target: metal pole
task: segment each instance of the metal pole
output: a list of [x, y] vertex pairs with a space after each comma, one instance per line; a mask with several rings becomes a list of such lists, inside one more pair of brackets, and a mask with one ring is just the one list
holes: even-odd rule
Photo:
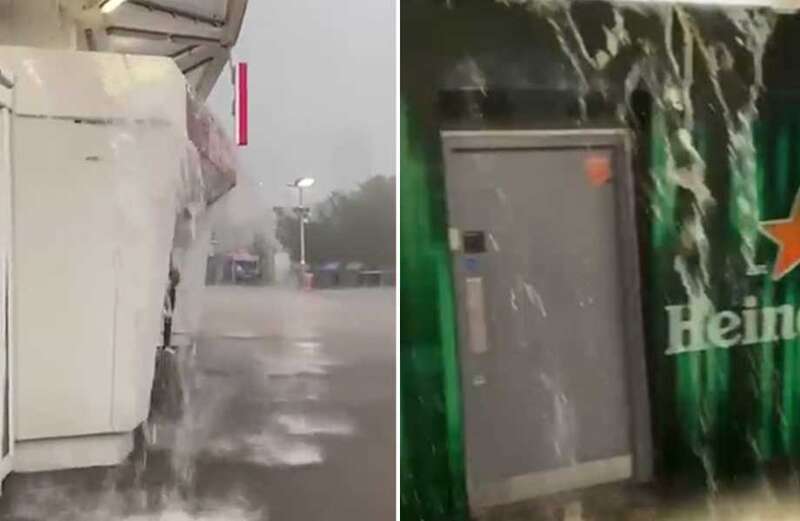
[[303, 188], [298, 186], [299, 196], [300, 218], [300, 246], [301, 250], [300, 259], [301, 269], [303, 273], [305, 273], [306, 263], [306, 255], [305, 232], [305, 213], [303, 203]]

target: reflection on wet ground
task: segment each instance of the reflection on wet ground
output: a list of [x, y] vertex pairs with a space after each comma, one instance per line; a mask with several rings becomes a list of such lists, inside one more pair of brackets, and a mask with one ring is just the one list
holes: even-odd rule
[[580, 491], [569, 492], [489, 509], [477, 516], [477, 521], [793, 521], [800, 520], [800, 482], [795, 478], [787, 479], [783, 473], [776, 481], [752, 480], [716, 494], [706, 494], [699, 490], [689, 493], [654, 489], [652, 485], [627, 483], [604, 485]]
[[300, 293], [289, 289], [209, 287], [203, 331], [195, 352], [184, 351], [181, 357], [188, 403], [186, 416], [178, 423], [154, 423], [148, 431], [147, 448], [118, 468], [77, 470], [26, 475], [12, 475], [6, 482], [0, 506], [0, 518], [18, 521], [126, 520], [147, 521], [366, 520], [393, 519], [395, 482], [394, 363], [394, 291], [381, 289]]

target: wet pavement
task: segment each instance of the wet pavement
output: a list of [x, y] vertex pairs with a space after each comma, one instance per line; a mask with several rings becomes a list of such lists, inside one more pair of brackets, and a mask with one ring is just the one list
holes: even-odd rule
[[783, 472], [769, 479], [765, 476], [745, 479], [737, 484], [728, 484], [712, 493], [700, 490], [671, 490], [653, 483], [641, 484], [626, 482], [602, 485], [582, 490], [567, 492], [492, 508], [476, 516], [475, 521], [795, 521], [800, 519], [800, 482], [797, 475], [786, 476]]
[[11, 476], [6, 481], [0, 505], [0, 520], [32, 520], [241, 521], [381, 520], [394, 518], [395, 476], [395, 446], [394, 291], [387, 289], [339, 290], [307, 292], [276, 288], [211, 287], [206, 294], [202, 334], [194, 353], [186, 351], [180, 356], [187, 393], [186, 415], [177, 424], [157, 423], [148, 430], [148, 447], [121, 467]]

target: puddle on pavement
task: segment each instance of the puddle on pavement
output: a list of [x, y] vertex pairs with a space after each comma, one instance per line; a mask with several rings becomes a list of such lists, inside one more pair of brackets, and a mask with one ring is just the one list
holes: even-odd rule
[[[109, 482], [105, 483], [103, 492], [96, 494], [76, 489], [75, 483], [70, 480], [64, 480], [36, 477], [22, 494], [14, 497], [12, 511], [1, 518], [11, 521], [168, 521], [265, 521], [269, 519], [267, 511], [250, 508], [242, 497], [234, 495], [224, 502], [216, 501], [199, 501], [192, 504], [176, 499], [172, 493], [164, 492], [157, 499], [142, 488], [126, 491], [119, 489]], [[115, 476], [113, 470], [109, 475], [109, 480]]]
[[122, 521], [250, 521], [254, 519], [260, 519], [260, 517], [256, 517], [251, 513], [236, 509], [226, 509], [224, 510], [215, 511], [204, 513], [198, 513], [194, 514], [179, 510], [169, 510], [158, 514], [150, 515], [139, 515], [122, 518]]
[[264, 335], [252, 332], [242, 331], [240, 332], [231, 332], [222, 334], [218, 336], [218, 338], [227, 339], [237, 340], [241, 339], [244, 340], [257, 339], [264, 338]]
[[352, 435], [355, 430], [353, 422], [342, 416], [340, 417], [328, 414], [281, 413], [273, 416], [275, 422], [284, 427], [289, 434], [294, 435], [332, 435], [345, 436]]
[[122, 521], [249, 521], [254, 518], [252, 514], [238, 510], [233, 510], [229, 509], [216, 512], [193, 514], [178, 510], [176, 511], [166, 511], [162, 513], [152, 515], [136, 516], [122, 518]]
[[314, 351], [319, 349], [322, 347], [322, 343], [318, 341], [314, 340], [300, 340], [293, 342], [293, 346], [303, 349]]
[[224, 459], [231, 462], [248, 463], [269, 467], [294, 466], [304, 466], [320, 464], [324, 461], [324, 452], [321, 446], [314, 443], [290, 437], [275, 432], [264, 432], [235, 438], [220, 439], [211, 443], [207, 451], [210, 455]]
[[316, 402], [320, 400], [330, 392], [330, 387], [328, 382], [319, 375], [311, 375], [307, 376], [273, 377], [268, 379], [267, 386], [272, 402], [278, 403]]
[[[266, 386], [272, 403], [281, 405], [284, 409], [271, 413], [259, 427], [259, 431], [233, 437], [225, 436], [211, 441], [205, 452], [209, 455], [231, 461], [244, 462], [269, 467], [320, 465], [325, 461], [325, 452], [321, 444], [317, 443], [319, 436], [352, 436], [356, 430], [354, 423], [345, 414], [330, 412], [312, 412], [300, 410], [291, 406], [323, 400], [328, 394], [327, 368], [334, 364], [330, 359], [319, 354], [321, 343], [314, 340], [299, 340], [291, 344], [298, 349], [291, 351], [284, 349], [269, 354], [260, 354], [257, 359], [257, 371], [263, 371], [267, 378]], [[292, 410], [284, 410], [288, 406]]]
[[258, 361], [264, 370], [264, 374], [270, 377], [286, 377], [308, 375], [327, 375], [331, 367], [337, 365], [335, 361], [328, 357], [322, 356], [314, 352], [310, 353], [298, 350], [293, 352], [285, 353], [276, 353], [266, 354], [259, 356]]
[[[196, 350], [182, 351], [178, 358], [184, 415], [178, 422], [164, 419], [154, 420], [147, 431], [147, 447], [144, 466], [137, 470], [134, 463], [110, 470], [106, 483], [92, 493], [69, 482], [49, 482], [43, 479], [33, 486], [27, 486], [13, 506], [13, 520], [93, 521], [117, 519], [126, 521], [247, 521], [266, 518], [262, 511], [252, 512], [242, 499], [232, 498], [228, 503], [199, 507], [205, 499], [190, 492], [196, 480], [196, 466], [201, 463], [242, 464], [275, 469], [317, 466], [326, 462], [326, 452], [322, 442], [325, 438], [351, 436], [357, 431], [354, 421], [346, 414], [335, 411], [304, 410], [311, 404], [317, 407], [330, 395], [329, 368], [336, 365], [332, 359], [321, 354], [322, 343], [307, 338], [287, 343], [269, 352], [257, 351], [252, 363], [241, 371], [215, 367], [199, 367]], [[262, 377], [264, 416], [245, 430], [231, 431], [220, 418], [226, 418], [232, 402], [241, 399], [230, 379]], [[131, 484], [118, 488], [118, 477], [126, 472], [136, 474]]]

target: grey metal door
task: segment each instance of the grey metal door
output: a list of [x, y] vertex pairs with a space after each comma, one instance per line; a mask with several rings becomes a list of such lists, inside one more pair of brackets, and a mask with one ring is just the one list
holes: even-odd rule
[[632, 477], [633, 471], [634, 436], [647, 435], [634, 429], [633, 409], [642, 405], [631, 401], [632, 381], [644, 393], [644, 376], [638, 311], [630, 306], [629, 277], [636, 279], [636, 269], [626, 262], [635, 252], [620, 246], [635, 239], [635, 233], [624, 229], [620, 202], [626, 191], [624, 134], [617, 131], [561, 132], [493, 132], [447, 132], [443, 134], [451, 243], [459, 309], [460, 353], [470, 500], [475, 508]]

